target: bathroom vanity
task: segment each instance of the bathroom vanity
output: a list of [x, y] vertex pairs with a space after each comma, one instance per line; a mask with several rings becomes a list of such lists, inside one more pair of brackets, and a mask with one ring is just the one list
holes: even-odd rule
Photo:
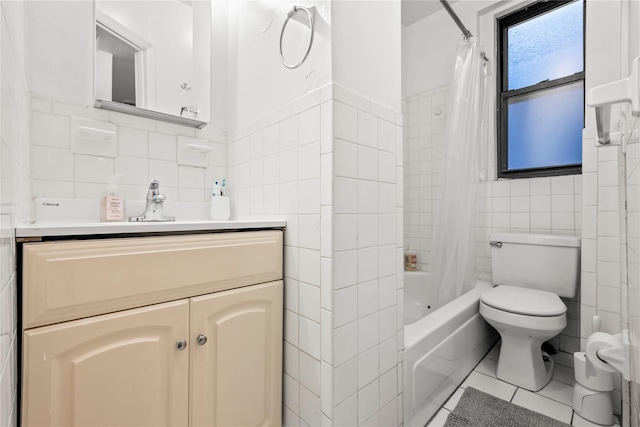
[[176, 426], [197, 425], [218, 426], [281, 425], [283, 284], [283, 222], [262, 223], [258, 231], [255, 223], [204, 223], [198, 226], [176, 223], [164, 225], [152, 224], [101, 226], [75, 228], [73, 236], [60, 229], [43, 231], [19, 229], [17, 239], [21, 265], [21, 329], [22, 333], [21, 426], [85, 426], [94, 425], [127, 426]]

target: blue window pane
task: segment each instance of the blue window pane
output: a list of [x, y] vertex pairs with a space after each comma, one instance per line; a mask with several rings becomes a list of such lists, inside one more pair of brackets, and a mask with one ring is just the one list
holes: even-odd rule
[[507, 131], [508, 145], [508, 170], [514, 170], [580, 164], [582, 157], [582, 130], [584, 126], [583, 105], [583, 81], [572, 84], [511, 98], [508, 103], [508, 127]]
[[508, 91], [536, 84], [547, 79], [551, 80], [572, 75], [583, 70], [583, 1], [577, 1], [511, 27], [508, 30]]

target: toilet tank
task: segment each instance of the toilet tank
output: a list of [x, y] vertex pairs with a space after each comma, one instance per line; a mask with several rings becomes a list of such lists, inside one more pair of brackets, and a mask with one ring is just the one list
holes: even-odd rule
[[520, 234], [496, 233], [490, 235], [492, 276], [493, 283], [497, 285], [506, 285], [523, 287], [551, 292], [563, 297], [574, 297], [576, 293], [580, 268], [580, 237], [567, 236], [532, 234]]

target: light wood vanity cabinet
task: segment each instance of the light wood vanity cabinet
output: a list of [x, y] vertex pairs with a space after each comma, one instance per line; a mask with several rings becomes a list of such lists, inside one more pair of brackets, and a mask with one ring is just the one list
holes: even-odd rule
[[[23, 312], [22, 426], [277, 426], [281, 424], [282, 322], [282, 231], [261, 231], [197, 235], [32, 243], [23, 245]], [[220, 256], [228, 251], [240, 257]], [[162, 295], [171, 295], [170, 301], [162, 301]]]

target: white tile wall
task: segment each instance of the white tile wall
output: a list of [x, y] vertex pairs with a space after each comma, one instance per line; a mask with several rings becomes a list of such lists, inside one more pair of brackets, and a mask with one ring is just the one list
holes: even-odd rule
[[[601, 316], [601, 330], [612, 334], [619, 333], [625, 324], [622, 317], [623, 309], [627, 302], [626, 291], [626, 237], [624, 215], [625, 196], [623, 183], [625, 178], [619, 178], [620, 167], [624, 171], [624, 161], [619, 161], [621, 155], [620, 148], [616, 146], [596, 148], [592, 137], [586, 131], [583, 143], [583, 156], [590, 161], [584, 166], [583, 175], [585, 186], [585, 193], [582, 201], [583, 205], [582, 274], [580, 329], [581, 347], [583, 351], [587, 339], [593, 331], [591, 321], [594, 315]], [[615, 413], [621, 413], [622, 390], [620, 378], [617, 378], [613, 401]]]
[[[501, 232], [582, 235], [582, 175], [543, 178], [491, 181], [484, 182], [479, 190], [477, 227], [476, 270], [479, 277], [487, 280], [491, 278], [491, 268], [488, 241], [491, 232]], [[420, 269], [428, 271], [428, 265], [434, 214], [437, 207], [437, 199], [441, 176], [441, 164], [444, 153], [444, 123], [446, 119], [448, 91], [448, 86], [411, 96], [405, 100], [404, 179], [405, 200], [404, 217], [404, 245], [412, 247], [417, 252]], [[569, 310], [567, 327], [560, 336], [550, 342], [564, 353], [557, 359], [561, 363], [572, 363], [571, 353], [579, 350], [579, 310]], [[567, 306], [576, 307], [576, 301], [566, 300]], [[488, 167], [495, 167], [493, 161]]]
[[320, 420], [337, 425], [377, 425], [381, 420], [389, 425], [401, 424], [401, 395], [398, 386], [401, 357], [397, 336], [401, 328], [397, 292], [402, 287], [399, 253], [402, 243], [398, 235], [398, 214], [402, 209], [401, 186], [402, 156], [396, 156], [397, 138], [401, 138], [400, 115], [338, 86], [328, 86], [282, 108], [277, 112], [239, 130], [232, 136], [228, 157], [232, 210], [242, 215], [273, 214], [286, 217], [285, 246], [285, 425], [319, 425]]
[[[634, 120], [634, 124], [630, 127], [635, 131], [633, 144], [628, 145], [626, 164], [627, 223], [626, 231], [628, 283], [623, 283], [621, 290], [622, 312], [630, 333], [632, 342], [639, 342], [640, 337], [640, 225], [640, 144], [637, 139], [638, 120]], [[640, 411], [638, 404], [640, 397], [640, 379], [636, 374], [627, 388], [623, 382], [622, 392], [623, 398], [623, 424], [627, 419], [631, 425], [631, 419], [637, 419]], [[640, 372], [637, 352], [631, 358], [631, 372]]]
[[[402, 244], [396, 228], [402, 204], [397, 196], [401, 190], [402, 156], [396, 152], [397, 138], [401, 136], [399, 122], [387, 120], [400, 115], [381, 109], [368, 101], [360, 102], [337, 93], [333, 109], [336, 126], [334, 136], [334, 157], [335, 197], [332, 205], [335, 212], [334, 245], [335, 262], [344, 267], [334, 269], [335, 346], [334, 396], [336, 425], [389, 425], [401, 422], [401, 395], [397, 386], [401, 376], [401, 354], [397, 337], [403, 333], [397, 294], [402, 285], [400, 256]], [[342, 419], [343, 409], [357, 405], [357, 417]], [[358, 373], [356, 381], [345, 381], [341, 373], [355, 369]], [[355, 344], [339, 346], [338, 337]], [[357, 121], [347, 121], [344, 117], [357, 117]]]
[[18, 361], [17, 359], [16, 262], [13, 236], [16, 225], [29, 221], [29, 203], [30, 198], [29, 183], [29, 100], [24, 63], [23, 2], [1, 2], [0, 7], [0, 80], [0, 151], [0, 426], [16, 426], [17, 409], [16, 405]]
[[[127, 200], [141, 200], [145, 196], [149, 181], [159, 179], [161, 190], [169, 200], [203, 202], [208, 200], [213, 181], [227, 178], [226, 160], [227, 154], [226, 135], [209, 125], [200, 130], [83, 106], [61, 103], [32, 94], [32, 109], [30, 119], [31, 145], [32, 185], [34, 197], [53, 197], [98, 199], [105, 190], [109, 175], [119, 174], [119, 191]], [[71, 151], [72, 117], [82, 117], [117, 125], [117, 152], [115, 158], [101, 156], [99, 152], [78, 154]], [[209, 146], [213, 150], [203, 156], [184, 149], [187, 143]]]

